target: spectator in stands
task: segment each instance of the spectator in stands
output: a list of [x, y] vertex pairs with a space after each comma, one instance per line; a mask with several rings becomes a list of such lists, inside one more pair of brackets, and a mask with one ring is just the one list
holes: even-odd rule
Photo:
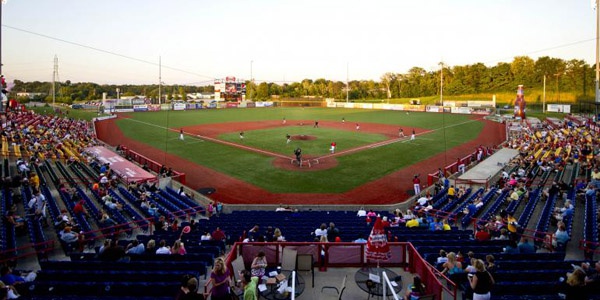
[[212, 217], [212, 216], [214, 212], [214, 202], [210, 202], [207, 207], [206, 211], [206, 215], [208, 218]]
[[337, 237], [341, 236], [340, 235], [340, 232], [333, 222], [330, 222], [327, 231], [327, 239], [330, 241], [335, 241]]
[[534, 244], [529, 242], [528, 238], [524, 236], [522, 236], [517, 246], [519, 250], [520, 253], [523, 254], [536, 253], [536, 250]]
[[569, 219], [573, 217], [574, 211], [574, 207], [569, 200], [566, 200], [564, 206], [561, 208], [556, 208], [553, 215], [551, 217], [551, 224], [556, 225], [559, 221], [568, 222]]
[[203, 235], [201, 237], [201, 241], [208, 241], [212, 240], [212, 237], [210, 233], [211, 232], [205, 231]]
[[84, 200], [80, 200], [75, 205], [73, 209], [73, 213], [77, 216], [83, 215], [83, 216], [87, 217], [88, 215], [84, 207]]
[[411, 210], [409, 209], [407, 209], [407, 210], [403, 217], [404, 220], [407, 221], [415, 218], [415, 216]]
[[175, 300], [204, 300], [205, 298], [203, 294], [198, 294], [198, 281], [193, 275], [185, 274], [182, 278], [180, 289], [178, 293], [175, 298]]
[[520, 252], [519, 248], [515, 239], [514, 238], [510, 238], [507, 246], [503, 249], [503, 253], [510, 254], [519, 254]]
[[452, 229], [450, 225], [448, 223], [448, 219], [445, 218], [443, 219], [442, 220], [443, 231], [451, 231]]
[[593, 184], [595, 188], [600, 188], [600, 171], [598, 167], [595, 167], [591, 173], [591, 183]]
[[143, 243], [141, 243], [136, 239], [126, 247], [126, 254], [128, 254], [141, 255], [145, 253], [145, 248]]
[[491, 239], [491, 235], [488, 230], [487, 227], [482, 226], [478, 226], [475, 235], [475, 239], [479, 241], [486, 241]]
[[60, 239], [64, 242], [69, 245], [73, 248], [76, 248], [78, 239], [78, 235], [77, 233], [72, 231], [72, 227], [68, 226], [63, 229], [62, 233], [60, 233]]
[[255, 276], [251, 276], [251, 274], [247, 272], [243, 272], [241, 278], [242, 276], [242, 284], [244, 292], [244, 300], [256, 300], [258, 299], [257, 294], [257, 286], [259, 279], [259, 277]]
[[226, 239], [226, 235], [225, 232], [220, 229], [220, 227], [217, 227], [212, 233], [212, 239], [218, 241], [223, 241]]
[[322, 223], [320, 227], [315, 230], [314, 234], [317, 239], [320, 239], [321, 236], [327, 235], [327, 225], [324, 223]]
[[482, 260], [476, 260], [474, 266], [477, 272], [473, 275], [468, 277], [469, 282], [470, 286], [473, 290], [473, 300], [489, 300], [491, 297], [490, 291], [495, 282], [492, 276], [485, 268], [485, 266]]
[[488, 271], [488, 272], [493, 273], [496, 271], [495, 257], [493, 255], [489, 254], [487, 255], [486, 256], [486, 266], [485, 266]]
[[281, 242], [285, 241], [285, 237], [282, 234], [281, 230], [279, 228], [275, 228], [273, 235], [273, 240], [276, 241]]
[[218, 217], [223, 211], [223, 203], [218, 201], [216, 203], [216, 213]]
[[265, 275], [265, 271], [268, 264], [266, 258], [265, 253], [261, 250], [253, 260], [251, 266], [251, 272], [252, 276], [256, 276], [260, 278]]
[[184, 246], [184, 243], [180, 240], [176, 240], [173, 245], [171, 249], [171, 254], [176, 255], [183, 255], [187, 254], [187, 252]]
[[25, 277], [13, 274], [12, 268], [5, 265], [0, 268], [0, 281], [6, 285], [14, 287], [20, 294], [24, 293], [27, 287], [25, 283], [34, 281], [37, 276], [37, 272], [31, 272], [24, 276]]
[[29, 176], [29, 183], [31, 187], [35, 190], [39, 190], [40, 182], [39, 176], [38, 176], [36, 172], [31, 172]]
[[115, 239], [116, 240], [111, 240], [110, 245], [110, 246], [103, 251], [99, 256], [100, 259], [104, 261], [119, 262], [119, 261], [123, 262], [127, 261], [126, 255], [125, 251], [123, 247], [118, 245], [118, 241]]
[[453, 184], [447, 189], [448, 202], [452, 202], [455, 199], [456, 191]]
[[15, 299], [19, 298], [21, 296], [20, 295], [15, 287], [10, 285], [5, 285], [1, 280], [0, 282], [0, 300]]
[[559, 221], [557, 225], [557, 229], [554, 235], [554, 237], [552, 241], [552, 245], [555, 247], [559, 247], [560, 248], [565, 246], [566, 244], [570, 239], [568, 232], [567, 232], [565, 223], [561, 221]]
[[98, 254], [102, 254], [104, 251], [105, 250], [109, 247], [110, 247], [111, 241], [111, 239], [105, 239], [103, 242], [102, 246], [100, 246], [98, 250]]
[[281, 203], [275, 210], [275, 212], [293, 212], [293, 210], [290, 206], [286, 206], [284, 207]]
[[420, 277], [418, 276], [414, 276], [413, 281], [413, 282], [408, 288], [406, 293], [404, 297], [405, 300], [416, 300], [420, 298], [420, 296], [424, 296], [426, 293], [426, 288], [424, 284], [422, 282]]
[[211, 286], [208, 292], [210, 299], [215, 300], [226, 300], [230, 299], [229, 295], [230, 285], [231, 285], [230, 278], [230, 273], [224, 262], [223, 258], [220, 257], [215, 260], [213, 269], [210, 275], [210, 280], [206, 285]]
[[[117, 222], [112, 219], [107, 213], [104, 213], [102, 216], [100, 222], [99, 220], [99, 224], [101, 228], [110, 228], [116, 226], [117, 224]], [[115, 228], [111, 228], [113, 229]]]
[[145, 253], [147, 255], [154, 255], [156, 252], [156, 243], [154, 239], [150, 239], [147, 243]]
[[359, 235], [357, 239], [352, 242], [357, 243], [367, 243], [367, 240], [365, 239], [364, 238], [362, 235]]
[[[260, 236], [261, 236], [259, 232], [260, 228], [258, 224], [256, 224], [247, 232], [247, 236], [250, 242], [251, 241], [257, 241], [259, 237]], [[264, 240], [264, 235], [263, 238]]]
[[436, 260], [436, 264], [440, 265], [446, 263], [448, 261], [447, 254], [445, 250], [441, 249], [439, 253], [439, 257]]
[[357, 213], [357, 216], [360, 217], [366, 217], [367, 213], [365, 209], [362, 207], [361, 206]]
[[16, 231], [19, 231], [24, 228], [25, 223], [23, 218], [17, 215], [16, 216], [14, 211], [10, 210], [6, 214], [5, 218], [6, 224], [12, 225]]
[[159, 255], [159, 254], [164, 255], [162, 254], [167, 255], [171, 254], [171, 249], [166, 245], [166, 241], [164, 239], [159, 242], [159, 247], [156, 251], [156, 254]]
[[441, 266], [445, 269], [443, 269], [442, 274], [446, 274], [451, 275], [459, 273], [463, 273], [463, 269], [461, 263], [457, 261], [456, 254], [453, 252], [451, 252], [447, 254], [447, 261]]
[[[582, 269], [575, 269], [567, 278], [565, 282], [561, 287], [566, 300], [571, 300], [588, 299], [588, 289], [585, 288], [586, 282], [586, 275]], [[592, 281], [587, 283], [592, 283]]]

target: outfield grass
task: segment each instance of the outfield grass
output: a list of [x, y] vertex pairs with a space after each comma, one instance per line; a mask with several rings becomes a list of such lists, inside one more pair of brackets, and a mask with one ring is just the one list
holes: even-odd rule
[[[377, 179], [417, 162], [431, 157], [446, 150], [476, 138], [483, 127], [483, 123], [471, 121], [469, 116], [463, 115], [420, 113], [410, 113], [390, 111], [333, 109], [270, 108], [272, 109], [237, 109], [131, 114], [132, 120], [121, 119], [117, 123], [125, 135], [153, 147], [250, 183], [275, 193], [340, 193]], [[338, 166], [332, 169], [306, 172], [300, 172], [284, 170], [273, 167], [273, 158], [268, 156], [217, 143], [188, 138], [183, 142], [178, 140], [178, 131], [166, 131], [166, 127], [175, 129], [196, 124], [207, 124], [229, 122], [241, 122], [271, 120], [281, 120], [284, 116], [290, 125], [295, 120], [320, 120], [341, 121], [342, 117], [349, 123], [375, 123], [396, 125], [404, 127], [407, 134], [412, 127], [434, 130], [430, 133], [421, 135], [413, 142], [399, 142], [338, 157]], [[245, 133], [246, 137], [244, 144], [292, 156], [285, 144], [285, 134], [296, 126], [286, 126], [285, 129], [256, 130]], [[319, 138], [323, 143], [317, 142], [314, 151], [319, 153], [326, 152], [333, 136], [342, 151], [343, 144], [363, 145], [384, 139], [383, 135], [362, 133], [352, 135], [353, 132], [323, 128], [315, 129], [315, 135], [327, 134], [327, 137]], [[223, 139], [239, 142], [239, 131], [221, 135]], [[312, 126], [305, 126], [301, 130], [313, 130]], [[308, 149], [303, 145], [303, 153], [307, 153]], [[457, 158], [451, 157], [449, 163]], [[433, 170], [440, 166], [432, 166]]]

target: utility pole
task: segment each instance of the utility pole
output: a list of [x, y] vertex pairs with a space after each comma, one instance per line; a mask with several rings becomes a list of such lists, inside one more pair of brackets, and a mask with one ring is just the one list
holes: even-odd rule
[[54, 57], [53, 80], [52, 87], [52, 102], [53, 106], [55, 105], [56, 91], [56, 81], [59, 80], [58, 65], [58, 58], [56, 54]]
[[158, 104], [161, 105], [162, 91], [161, 92], [162, 85], [161, 68], [161, 58], [159, 55], [159, 83], [158, 100]]
[[543, 80], [543, 98], [542, 96], [543, 104], [543, 112], [545, 115], [546, 110], [545, 106], [546, 100], [546, 75], [544, 75]]
[[440, 105], [444, 106], [443, 105], [443, 73], [444, 63], [442, 62], [439, 63], [440, 67]]
[[347, 70], [346, 87], [346, 103], [350, 102], [349, 101], [349, 64], [347, 61]]
[[597, 89], [600, 89], [600, 62], [599, 64], [600, 58], [600, 7], [598, 7], [599, 0], [596, 0], [595, 4], [596, 12], [596, 84], [595, 89], [596, 103], [595, 108], [596, 106], [596, 119], [598, 116], [598, 105], [600, 102], [600, 91]]

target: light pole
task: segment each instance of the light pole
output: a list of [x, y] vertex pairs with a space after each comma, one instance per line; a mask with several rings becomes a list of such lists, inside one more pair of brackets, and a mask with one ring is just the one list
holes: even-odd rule
[[596, 110], [596, 119], [598, 116], [598, 103], [600, 103], [600, 91], [597, 89], [600, 89], [600, 62], [599, 64], [600, 58], [600, 9], [598, 6], [599, 0], [596, 0], [595, 5], [596, 3], [596, 79], [595, 86], [596, 106], [595, 104]]
[[346, 103], [350, 102], [349, 101], [349, 62], [347, 62], [347, 70], [346, 87]]
[[250, 67], [250, 81], [253, 82], [253, 60], [251, 60]]
[[543, 112], [545, 115], [546, 110], [545, 106], [546, 100], [546, 76], [544, 73], [543, 82], [543, 98], [542, 96], [543, 104]]
[[443, 107], [443, 73], [444, 63], [442, 62], [439, 63], [440, 67], [440, 103]]

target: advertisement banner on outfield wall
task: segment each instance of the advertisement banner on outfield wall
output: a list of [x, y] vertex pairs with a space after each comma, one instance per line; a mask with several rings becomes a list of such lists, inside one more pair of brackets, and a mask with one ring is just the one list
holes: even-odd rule
[[148, 111], [160, 111], [160, 105], [156, 104], [149, 104], [151, 105], [147, 105]]
[[148, 109], [147, 105], [133, 105], [133, 108], [134, 112], [143, 112], [148, 111]]
[[553, 104], [548, 104], [547, 107], [547, 111], [550, 112], [566, 113], [570, 113], [571, 112], [570, 107], [571, 109], [571, 105]]
[[248, 108], [255, 108], [256, 106], [255, 102], [247, 102], [246, 105]]
[[464, 107], [451, 107], [451, 113], [466, 114], [470, 114], [472, 110], [470, 109], [472, 108]]
[[186, 104], [182, 103], [176, 103], [174, 104], [173, 105], [173, 110], [177, 111], [184, 110], [185, 110], [186, 106]]
[[411, 111], [425, 111], [425, 106], [423, 105], [404, 105], [404, 109], [402, 110]]
[[239, 106], [237, 102], [227, 102], [226, 104], [226, 108], [237, 108]]
[[192, 110], [196, 109], [196, 104], [194, 103], [186, 103], [185, 108], [187, 110]]
[[442, 110], [439, 106], [435, 106], [429, 105], [427, 106], [426, 107], [426, 112], [441, 112]]

